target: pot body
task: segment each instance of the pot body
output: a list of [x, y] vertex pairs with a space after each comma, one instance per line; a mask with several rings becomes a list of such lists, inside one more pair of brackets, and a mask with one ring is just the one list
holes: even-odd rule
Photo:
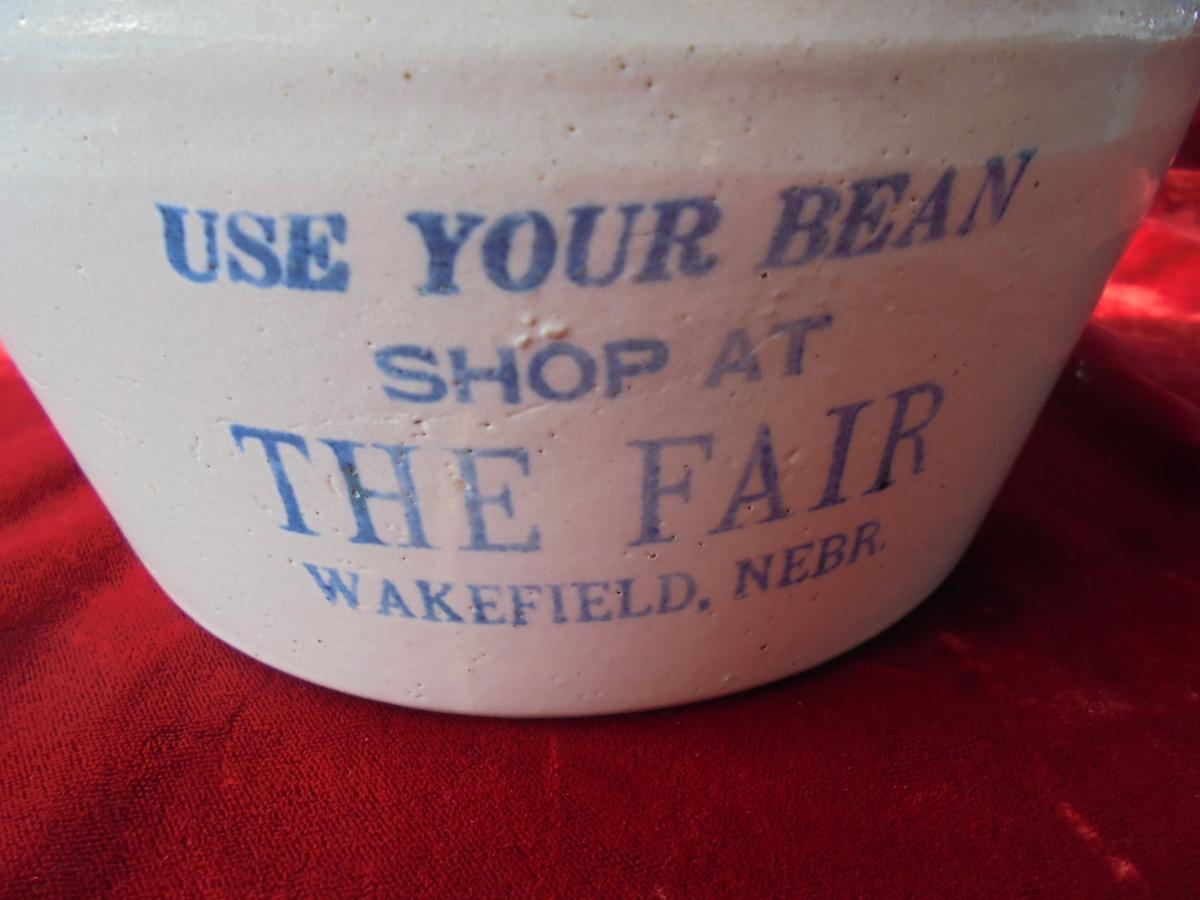
[[411, 706], [500, 715], [583, 714], [663, 706], [741, 690], [815, 665], [878, 633], [934, 590], [970, 541], [1169, 159], [1195, 102], [1199, 66], [1194, 5], [1073, 2], [1009, 5], [939, 2], [745, 3], [732, 18], [718, 4], [448, 3], [426, 14], [384, 3], [314, 4], [48, 3], [5, 25], [1, 329], [8, 348], [139, 556], [174, 600], [204, 627], [263, 662], [337, 689]]

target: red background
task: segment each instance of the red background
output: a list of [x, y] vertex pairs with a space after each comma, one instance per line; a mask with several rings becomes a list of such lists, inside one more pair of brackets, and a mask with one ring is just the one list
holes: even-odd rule
[[1194, 130], [1149, 219], [1133, 243], [999, 500], [963, 563], [929, 601], [888, 633], [816, 671], [740, 696], [676, 710], [578, 721], [495, 721], [411, 711], [339, 695], [265, 668], [208, 636], [176, 610], [137, 562], [12, 366], [0, 356], [0, 895], [345, 895], [694, 897], [716, 895], [1200, 895], [1200, 170], [1200, 130]]

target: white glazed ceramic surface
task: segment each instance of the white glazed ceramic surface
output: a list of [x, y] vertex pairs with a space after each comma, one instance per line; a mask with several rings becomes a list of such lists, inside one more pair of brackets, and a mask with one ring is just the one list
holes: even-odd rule
[[884, 629], [926, 596], [956, 563], [982, 518], [1170, 156], [1196, 98], [1195, 3], [911, 1], [608, 2], [43, 2], [5, 11], [0, 25], [4, 218], [0, 334], [137, 553], [173, 599], [204, 627], [265, 663], [345, 691], [413, 706], [504, 715], [584, 714], [673, 704], [743, 689], [816, 665]]

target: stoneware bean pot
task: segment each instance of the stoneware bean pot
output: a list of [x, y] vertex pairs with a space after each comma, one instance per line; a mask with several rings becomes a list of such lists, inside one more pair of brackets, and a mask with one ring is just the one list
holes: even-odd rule
[[501, 715], [574, 715], [650, 708], [731, 693], [812, 667], [879, 633], [928, 595], [962, 555], [1021, 445], [1128, 236], [1144, 212], [1198, 97], [1197, 2], [1070, 0], [445, 0], [437, 4], [383, 0], [40, 1], [0, 13], [0, 176], [2, 188], [0, 335], [132, 546], [169, 595], [203, 627], [264, 663], [343, 691], [414, 707]]

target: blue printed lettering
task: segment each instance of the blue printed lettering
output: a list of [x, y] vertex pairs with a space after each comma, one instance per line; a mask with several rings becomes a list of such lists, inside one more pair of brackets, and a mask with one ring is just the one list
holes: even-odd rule
[[956, 176], [956, 168], [949, 167], [923, 202], [907, 228], [892, 246], [896, 248], [907, 248], [913, 243], [918, 227], [925, 226], [927, 230], [922, 242], [926, 243], [939, 240], [945, 237], [950, 208], [950, 203]]
[[728, 332], [724, 343], [704, 383], [704, 388], [717, 388], [725, 376], [732, 374], [740, 374], [748, 381], [759, 381], [762, 377], [760, 366], [746, 329], [738, 328]]
[[[607, 374], [607, 396], [616, 397], [629, 388], [625, 383], [627, 379], [659, 372], [666, 366], [669, 359], [669, 349], [665, 342], [655, 339], [629, 339], [604, 344]], [[641, 359], [626, 362], [625, 355], [642, 355]]]
[[789, 547], [783, 551], [783, 570], [777, 586], [782, 588], [803, 582], [810, 576], [804, 567], [807, 559], [807, 554], [811, 552], [814, 545], [811, 541], [802, 544]]
[[[765, 423], [760, 425], [755, 441], [722, 521], [710, 533], [715, 534], [743, 527], [736, 519], [744, 507], [752, 510], [756, 502], [766, 499], [768, 506], [767, 514], [759, 520], [760, 524], [784, 518], [790, 514], [784, 502], [781, 490], [778, 467], [774, 452], [770, 428]], [[756, 474], [763, 488], [756, 492], [750, 492], [749, 486]]]
[[875, 542], [881, 531], [882, 525], [879, 521], [873, 520], [859, 525], [856, 530], [854, 544], [850, 556], [849, 563], [854, 563], [858, 560], [860, 552], [865, 548], [868, 556], [873, 556], [884, 549], [885, 545], [882, 541], [877, 547]]
[[498, 601], [494, 599], [488, 599], [485, 594], [493, 598], [501, 594], [501, 586], [494, 584], [485, 585], [469, 584], [467, 587], [471, 597], [471, 601], [474, 612], [474, 624], [496, 625], [507, 624], [507, 619], [503, 616], [494, 616], [493, 612], [498, 606]]
[[384, 374], [392, 378], [414, 382], [425, 387], [422, 391], [404, 389], [387, 384], [383, 385], [384, 394], [393, 400], [417, 403], [432, 403], [444, 399], [447, 393], [446, 381], [436, 373], [397, 365], [396, 360], [412, 360], [436, 367], [437, 359], [432, 349], [420, 346], [404, 344], [385, 347], [375, 353], [376, 365]]
[[[279, 259], [271, 248], [276, 238], [275, 221], [269, 217], [247, 213], [235, 212], [229, 216], [226, 225], [227, 234], [232, 244], [245, 255], [255, 260], [261, 268], [260, 274], [252, 274], [246, 270], [242, 261], [232, 253], [228, 253], [227, 264], [230, 280], [234, 282], [243, 282], [259, 288], [269, 288], [279, 283], [282, 273]], [[241, 220], [246, 219], [256, 224], [262, 237], [257, 237], [247, 232]]]
[[455, 280], [455, 267], [459, 252], [473, 231], [485, 221], [484, 217], [470, 212], [458, 212], [457, 217], [457, 228], [453, 237], [447, 233], [444, 213], [417, 211], [407, 215], [406, 219], [418, 228], [424, 241], [428, 257], [426, 282], [419, 288], [420, 295], [452, 295], [460, 293], [460, 289]]
[[219, 213], [211, 210], [196, 210], [203, 224], [203, 229], [206, 263], [199, 269], [193, 268], [188, 260], [186, 234], [184, 220], [188, 213], [187, 208], [158, 203], [157, 208], [162, 216], [165, 251], [169, 263], [175, 272], [192, 282], [201, 283], [213, 282], [218, 276], [219, 262], [216, 225]]
[[[707, 274], [717, 265], [717, 257], [704, 251], [701, 241], [716, 231], [721, 219], [721, 210], [711, 198], [693, 197], [684, 199], [659, 202], [654, 205], [658, 217], [642, 271], [634, 279], [638, 282], [659, 282], [670, 280], [669, 259], [672, 248], [679, 246], [678, 273], [695, 278]], [[690, 229], [680, 230], [686, 212], [692, 220]]]
[[[286, 286], [298, 290], [344, 292], [348, 289], [350, 272], [347, 262], [332, 260], [330, 241], [345, 245], [347, 238], [347, 225], [345, 217], [340, 212], [321, 216], [297, 214], [289, 216], [289, 250], [287, 259]], [[326, 233], [321, 233], [320, 228], [327, 229]]]
[[691, 499], [692, 470], [686, 466], [683, 475], [678, 481], [664, 485], [662, 481], [662, 457], [664, 449], [682, 447], [697, 447], [702, 450], [705, 461], [712, 460], [714, 437], [710, 434], [681, 437], [633, 441], [628, 445], [642, 450], [643, 469], [640, 536], [628, 546], [671, 542], [676, 539], [674, 535], [664, 535], [661, 502], [664, 497], [673, 496], [688, 504]]
[[[852, 183], [853, 197], [831, 256], [842, 258], [876, 253], [884, 248], [892, 231], [894, 223], [884, 218], [901, 202], [910, 182], [910, 176], [906, 173], [898, 173], [889, 176], [862, 179]], [[860, 236], [865, 230], [867, 236], [875, 236], [860, 246], [856, 246]], [[879, 196], [885, 189], [890, 189], [891, 199]]]
[[[539, 212], [531, 211], [506, 215], [491, 226], [483, 241], [483, 259], [485, 271], [492, 282], [503, 290], [514, 292], [528, 292], [540, 286], [545, 280], [554, 265], [557, 245], [554, 228], [546, 216]], [[528, 266], [524, 274], [516, 278], [511, 271], [511, 259], [514, 237], [521, 228], [527, 224], [533, 227], [532, 249]]]
[[378, 613], [385, 616], [390, 616], [394, 610], [404, 618], [412, 619], [416, 617], [405, 602], [400, 592], [390, 580], [385, 578], [382, 583], [382, 588]]
[[514, 627], [526, 626], [528, 622], [526, 612], [537, 608], [535, 603], [525, 599], [525, 593], [533, 593], [540, 597], [545, 592], [542, 585], [533, 584], [531, 585], [510, 585], [510, 591], [512, 606], [512, 623]]
[[589, 276], [588, 269], [590, 250], [598, 220], [605, 210], [604, 206], [588, 205], [572, 208], [570, 212], [574, 218], [567, 250], [567, 276], [575, 284], [585, 287], [591, 286], [604, 287], [613, 283], [624, 273], [635, 220], [644, 208], [644, 204], [630, 204], [619, 207], [623, 218], [623, 226], [612, 263], [606, 274], [599, 276]]
[[747, 588], [748, 580], [753, 580], [760, 592], [768, 590], [771, 567], [774, 557], [774, 553], [767, 553], [761, 559], [761, 567], [756, 567], [756, 561], [751, 559], [744, 559], [737, 561], [738, 571], [737, 584], [735, 596], [739, 598], [744, 598], [748, 592]]
[[[821, 255], [829, 242], [829, 222], [842, 205], [839, 192], [829, 186], [803, 187], [798, 186], [782, 191], [780, 196], [784, 203], [779, 221], [775, 228], [767, 255], [761, 266], [766, 269], [803, 266]], [[798, 254], [787, 257], [796, 238], [802, 233], [806, 238], [803, 248]], [[808, 219], [803, 218], [810, 200], [815, 201], [815, 206]]]
[[845, 548], [847, 544], [847, 538], [845, 534], [837, 533], [828, 536], [820, 540], [817, 569], [813, 572], [813, 577], [819, 577], [829, 573], [841, 566], [845, 558]]
[[[867, 494], [883, 491], [893, 483], [892, 472], [896, 451], [902, 441], [911, 441], [913, 449], [913, 475], [921, 473], [924, 467], [925, 446], [923, 432], [934, 420], [941, 408], [944, 398], [943, 388], [932, 382], [914, 386], [888, 395], [897, 402], [885, 447], [878, 475], [873, 486], [867, 490]], [[916, 425], [905, 425], [910, 403], [913, 398], [924, 393], [930, 397], [929, 410]]]
[[568, 621], [565, 610], [565, 601], [564, 597], [563, 586], [558, 584], [554, 584], [550, 586], [552, 599], [553, 613], [553, 622], [556, 624], [566, 624]]
[[368, 502], [372, 500], [399, 502], [403, 508], [409, 541], [394, 546], [412, 548], [432, 548], [425, 535], [410, 461], [411, 447], [397, 444], [374, 444], [375, 448], [385, 451], [388, 455], [399, 490], [387, 492], [367, 488], [363, 483], [355, 453], [364, 445], [350, 440], [323, 439], [322, 443], [326, 444], [334, 453], [345, 483], [357, 528], [356, 534], [348, 540], [352, 543], [386, 544], [378, 535], [368, 507]]
[[476, 460], [503, 459], [515, 462], [523, 476], [530, 476], [530, 465], [528, 453], [524, 448], [491, 448], [486, 449], [457, 449], [452, 451], [458, 459], [459, 470], [465, 486], [464, 500], [470, 531], [470, 543], [459, 549], [474, 551], [507, 552], [538, 552], [541, 548], [541, 535], [536, 525], [532, 526], [523, 542], [495, 542], [489, 538], [485, 518], [486, 507], [498, 507], [510, 519], [515, 518], [510, 484], [506, 482], [497, 494], [483, 494]]
[[633, 609], [634, 595], [633, 579], [626, 578], [618, 581], [617, 594], [620, 598], [619, 618], [640, 618], [653, 614], [653, 607], [648, 603], [639, 610]]
[[834, 408], [828, 412], [826, 416], [838, 416], [838, 428], [834, 443], [831, 462], [821, 500], [809, 510], [814, 511], [846, 502], [848, 498], [841, 493], [841, 488], [854, 429], [861, 411], [872, 404], [870, 400]]
[[291, 480], [288, 475], [280, 453], [280, 446], [291, 446], [309, 461], [309, 454], [306, 441], [300, 436], [287, 432], [259, 429], [231, 422], [230, 431], [239, 451], [245, 453], [244, 440], [259, 440], [271, 470], [277, 491], [285, 510], [287, 521], [281, 527], [285, 530], [304, 535], [317, 535], [315, 531], [308, 527], [302, 515]]
[[[695, 599], [698, 589], [695, 579], [686, 573], [677, 572], [659, 575], [660, 589], [660, 598], [657, 612], [661, 614], [669, 614], [679, 612], [689, 607]], [[675, 587], [682, 584], [682, 597], [677, 597]]]
[[[572, 401], [586, 394], [595, 388], [597, 364], [586, 352], [571, 344], [560, 342], [553, 342], [539, 349], [530, 361], [528, 376], [530, 386], [535, 393], [547, 400], [560, 401]], [[564, 358], [572, 361], [577, 371], [574, 386], [569, 388], [557, 389], [550, 385], [546, 377], [545, 370], [549, 363], [558, 358]]]
[[445, 600], [446, 595], [452, 590], [452, 584], [444, 583], [435, 591], [430, 583], [424, 580], [417, 580], [416, 583], [424, 605], [425, 612], [422, 618], [431, 622], [445, 621], [461, 623], [463, 619]]
[[989, 159], [986, 165], [985, 179], [974, 201], [966, 218], [958, 229], [960, 235], [967, 235], [973, 230], [976, 217], [982, 203], [984, 195], [990, 190], [991, 198], [991, 224], [998, 224], [1005, 214], [1015, 192], [1031, 161], [1036, 154], [1038, 148], [1027, 148], [1017, 154], [1019, 162], [1010, 184], [1008, 180], [1006, 162], [1003, 156], [997, 156]]
[[339, 597], [343, 599], [349, 608], [357, 610], [359, 601], [358, 594], [360, 579], [359, 572], [349, 572], [349, 584], [345, 579], [342, 572], [334, 568], [320, 567], [307, 562], [303, 564], [327, 600], [331, 605], [336, 606]]
[[[274, 217], [239, 210], [229, 215], [225, 223], [226, 239], [241, 255], [228, 251], [226, 261], [230, 281], [259, 288], [270, 288], [282, 283], [292, 290], [346, 292], [351, 272], [347, 262], [333, 259], [331, 243], [346, 244], [348, 223], [340, 212], [321, 215], [293, 214], [288, 216], [288, 247], [285, 264], [273, 248], [278, 233]], [[163, 223], [164, 245], [168, 262], [176, 273], [195, 283], [212, 283], [218, 278], [221, 258], [218, 227], [220, 214], [213, 210], [195, 210], [203, 226], [204, 265], [198, 268], [189, 261], [186, 222], [189, 212], [186, 207], [157, 203]], [[245, 266], [250, 260], [255, 263], [251, 270]]]
[[515, 353], [511, 347], [498, 347], [499, 366], [475, 368], [469, 366], [466, 347], [453, 347], [448, 351], [452, 367], [452, 382], [455, 386], [457, 399], [461, 403], [472, 403], [472, 395], [471, 384], [477, 381], [497, 383], [501, 388], [504, 402], [510, 404], [520, 403], [520, 390]]
[[[577, 590], [579, 602], [579, 622], [608, 621], [613, 618], [612, 610], [594, 611], [602, 607], [608, 600], [607, 593], [610, 589], [610, 583], [606, 581], [588, 581], [571, 584]], [[594, 592], [598, 590], [605, 592], [601, 595]]]
[[777, 324], [772, 330], [773, 335], [784, 334], [788, 335], [788, 343], [784, 373], [787, 376], [795, 376], [803, 374], [803, 364], [806, 338], [811, 332], [829, 329], [834, 321], [830, 315], [814, 316]]
[[[810, 580], [820, 578], [882, 552], [886, 545], [880, 538], [882, 526], [878, 519], [859, 524], [854, 531], [852, 550], [850, 535], [843, 532], [831, 533], [816, 540], [765, 553], [759, 557], [737, 560], [737, 577], [734, 598], [744, 600], [752, 592], [761, 593], [793, 587]], [[772, 585], [772, 563], [777, 556], [781, 557], [783, 565], [777, 581]], [[815, 550], [817, 560], [814, 568], [808, 567]]]

